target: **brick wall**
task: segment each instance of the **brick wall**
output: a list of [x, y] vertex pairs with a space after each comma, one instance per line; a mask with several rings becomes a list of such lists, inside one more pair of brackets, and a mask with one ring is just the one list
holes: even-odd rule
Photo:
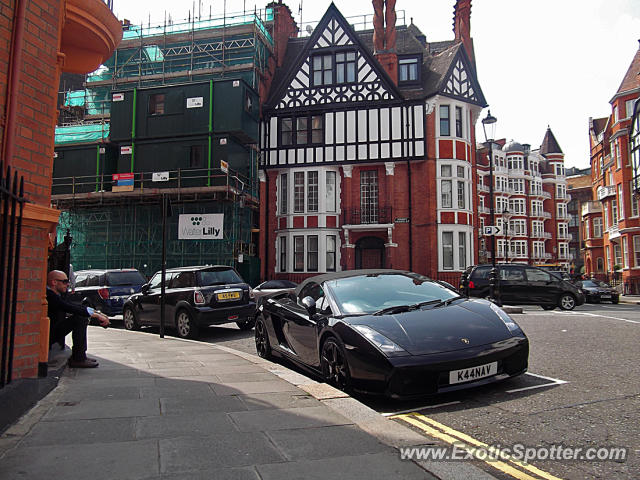
[[[64, 4], [61, 0], [30, 0], [25, 2], [23, 39], [17, 50], [19, 68], [10, 74], [11, 52], [16, 41], [14, 14], [15, 2], [3, 2], [0, 6], [0, 127], [2, 134], [2, 154], [7, 163], [25, 179], [25, 195], [30, 203], [25, 208], [21, 242], [20, 265], [16, 311], [16, 330], [12, 379], [31, 378], [38, 376], [38, 362], [45, 362], [48, 343], [48, 322], [46, 316], [44, 292], [48, 246], [48, 235], [57, 216], [50, 214], [51, 175], [56, 105], [56, 93], [59, 76], [58, 52]], [[15, 120], [11, 131], [6, 124], [12, 108]], [[17, 85], [13, 86], [10, 76], [17, 78]]]

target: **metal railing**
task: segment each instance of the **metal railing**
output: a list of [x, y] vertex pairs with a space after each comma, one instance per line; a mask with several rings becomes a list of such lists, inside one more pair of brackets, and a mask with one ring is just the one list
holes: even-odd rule
[[356, 209], [347, 209], [343, 210], [343, 225], [383, 224], [389, 224], [393, 222], [392, 214], [392, 210], [390, 206], [385, 206], [381, 207], [375, 207], [363, 209], [358, 208]]
[[16, 329], [16, 310], [18, 289], [20, 250], [23, 208], [25, 202], [24, 191], [24, 178], [14, 171], [13, 175], [10, 166], [5, 169], [2, 161], [0, 163], [0, 323], [1, 358], [0, 363], [0, 389], [12, 381], [13, 358]]
[[[166, 171], [167, 176], [159, 179], [157, 174], [162, 172], [133, 172], [133, 180], [132, 191], [141, 191], [153, 189], [200, 187], [216, 187], [225, 186], [234, 190], [238, 193], [257, 196], [257, 182], [229, 168], [227, 172], [217, 168], [205, 169], [180, 169]], [[96, 175], [90, 175], [66, 177], [57, 177], [53, 179], [52, 190], [52, 195], [73, 195], [117, 191], [118, 181], [113, 178], [113, 174], [100, 174]]]

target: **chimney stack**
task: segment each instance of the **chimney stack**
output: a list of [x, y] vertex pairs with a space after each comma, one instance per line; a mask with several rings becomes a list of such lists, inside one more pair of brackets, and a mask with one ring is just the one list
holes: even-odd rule
[[396, 31], [395, 24], [397, 18], [395, 10], [396, 0], [372, 0], [374, 11], [374, 33], [373, 37], [374, 49], [374, 54], [377, 60], [397, 86], [398, 80], [398, 63], [396, 49]]
[[462, 43], [468, 56], [472, 62], [476, 63], [473, 56], [473, 49], [470, 31], [471, 0], [456, 0], [456, 3], [454, 7], [454, 20], [453, 25], [454, 29], [455, 41]]

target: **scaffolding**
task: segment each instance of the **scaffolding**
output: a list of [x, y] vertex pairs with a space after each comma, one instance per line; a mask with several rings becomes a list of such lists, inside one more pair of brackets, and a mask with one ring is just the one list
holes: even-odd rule
[[[137, 202], [132, 204], [110, 205], [98, 205], [91, 207], [71, 208], [61, 213], [57, 237], [63, 238], [68, 229], [73, 239], [71, 250], [71, 262], [76, 270], [94, 268], [136, 268], [148, 276], [161, 268], [162, 238], [162, 220], [159, 205], [156, 201], [146, 204]], [[222, 264], [236, 266], [241, 258], [241, 263], [250, 262], [256, 247], [252, 242], [252, 224], [251, 211], [241, 207], [240, 202], [199, 201], [178, 203], [173, 199], [171, 216], [167, 218], [167, 267]], [[178, 219], [180, 214], [201, 214], [206, 213], [224, 213], [223, 240], [178, 240]]]

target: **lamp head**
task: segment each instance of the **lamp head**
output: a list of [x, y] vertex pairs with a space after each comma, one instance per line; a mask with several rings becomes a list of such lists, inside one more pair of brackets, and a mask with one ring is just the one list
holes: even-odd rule
[[489, 109], [487, 115], [482, 121], [483, 129], [485, 137], [486, 142], [492, 142], [495, 138], [495, 130], [497, 119], [491, 114]]

